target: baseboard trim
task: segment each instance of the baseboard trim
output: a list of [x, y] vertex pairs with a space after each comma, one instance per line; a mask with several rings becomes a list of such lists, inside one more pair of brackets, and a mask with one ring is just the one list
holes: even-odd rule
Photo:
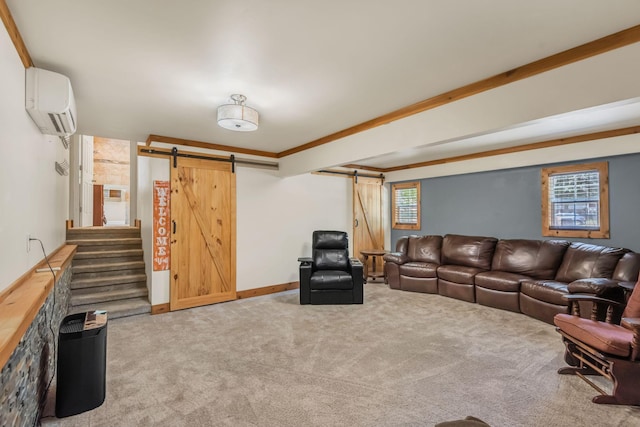
[[296, 281], [282, 284], [274, 285], [258, 288], [240, 291], [236, 292], [237, 299], [243, 299], [260, 296], [286, 291], [299, 288], [299, 283], [300, 282]]
[[[236, 292], [236, 299], [243, 299], [277, 293], [299, 288], [299, 281], [280, 284], [246, 290]], [[161, 314], [170, 312], [170, 303], [165, 303], [163, 304], [152, 305], [151, 310], [151, 315]]]
[[162, 304], [152, 305], [151, 310], [151, 315], [166, 313], [170, 311], [170, 303], [166, 303]]

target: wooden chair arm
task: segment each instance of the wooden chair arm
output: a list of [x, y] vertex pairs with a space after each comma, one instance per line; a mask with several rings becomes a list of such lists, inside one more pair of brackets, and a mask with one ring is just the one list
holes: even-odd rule
[[620, 282], [617, 284], [621, 287], [626, 291], [633, 291], [634, 288], [636, 284], [636, 282], [627, 281], [625, 282]]
[[590, 294], [569, 294], [562, 297], [570, 302], [575, 301], [588, 301], [598, 303], [606, 304], [616, 306], [622, 306], [623, 304], [617, 301], [612, 300], [595, 296]]
[[580, 307], [578, 303], [581, 301], [593, 302], [590, 320], [598, 320], [598, 305], [607, 305], [605, 322], [612, 323], [614, 307], [621, 307], [624, 305], [617, 301], [595, 296], [591, 294], [569, 294], [562, 297], [568, 301], [569, 311], [570, 313], [576, 316], [580, 316]]
[[631, 360], [635, 361], [639, 359], [640, 353], [640, 318], [628, 318], [626, 317], [621, 319], [621, 326], [632, 331], [633, 333], [633, 339], [631, 343], [632, 351]]

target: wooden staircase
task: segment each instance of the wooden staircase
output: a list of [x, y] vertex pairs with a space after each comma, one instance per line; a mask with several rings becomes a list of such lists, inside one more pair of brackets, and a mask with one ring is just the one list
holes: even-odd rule
[[77, 245], [78, 249], [72, 263], [71, 296], [70, 313], [98, 310], [107, 310], [110, 319], [140, 314], [150, 313], [151, 309], [146, 281], [145, 264], [143, 258], [142, 241], [139, 227], [83, 227], [83, 228], [67, 228], [67, 244]]

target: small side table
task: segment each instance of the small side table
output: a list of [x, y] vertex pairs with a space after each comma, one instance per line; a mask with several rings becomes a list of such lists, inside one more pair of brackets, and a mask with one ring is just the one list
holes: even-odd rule
[[[378, 272], [376, 266], [376, 258], [383, 255], [387, 253], [387, 250], [375, 249], [368, 249], [359, 251], [364, 259], [363, 263], [364, 265], [364, 274], [365, 282], [368, 282], [371, 278], [371, 281], [384, 276], [384, 272]], [[370, 255], [372, 258], [372, 268], [370, 273], [368, 270], [368, 259]]]

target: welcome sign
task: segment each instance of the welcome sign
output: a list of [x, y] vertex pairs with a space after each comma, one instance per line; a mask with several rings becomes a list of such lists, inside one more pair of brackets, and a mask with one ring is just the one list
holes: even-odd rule
[[153, 181], [153, 271], [169, 270], [170, 266], [170, 233], [169, 229], [170, 213], [170, 190], [169, 181]]

